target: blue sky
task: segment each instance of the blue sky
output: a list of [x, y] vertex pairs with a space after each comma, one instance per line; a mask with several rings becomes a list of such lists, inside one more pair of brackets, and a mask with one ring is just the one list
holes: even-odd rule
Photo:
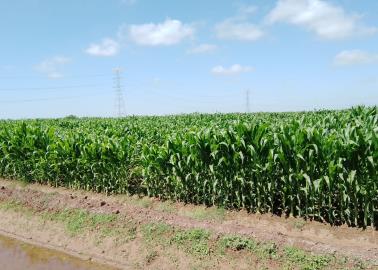
[[175, 1], [161, 0], [71, 0], [59, 1], [37, 0], [1, 0], [0, 5], [0, 118], [60, 117], [71, 114], [82, 116], [112, 116], [116, 115], [113, 68], [121, 66], [126, 114], [168, 114], [198, 112], [246, 112], [246, 92], [249, 91], [249, 111], [292, 111], [328, 108], [344, 108], [359, 104], [378, 105], [378, 10], [378, 1], [372, 0], [268, 0], [250, 1], [200, 0]]

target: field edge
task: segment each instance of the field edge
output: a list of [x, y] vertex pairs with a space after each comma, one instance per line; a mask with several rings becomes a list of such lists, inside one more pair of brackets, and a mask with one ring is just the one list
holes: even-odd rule
[[[149, 199], [143, 198], [130, 200], [125, 196], [107, 196], [100, 194], [34, 185], [23, 185], [15, 181], [0, 180], [0, 202], [1, 228], [13, 228], [9, 233], [29, 242], [39, 238], [42, 242], [35, 244], [54, 248], [54, 241], [60, 241], [64, 246], [56, 247], [68, 253], [124, 269], [152, 269], [163, 266], [166, 270], [171, 266], [189, 267], [195, 269], [199, 267], [208, 269], [219, 268], [221, 263], [228, 269], [245, 265], [247, 269], [251, 264], [260, 269], [371, 269], [376, 262], [364, 263], [365, 258], [358, 259], [338, 254], [326, 255], [314, 254], [297, 247], [291, 247], [284, 243], [256, 240], [253, 235], [242, 235], [234, 232], [222, 233], [212, 231], [212, 227], [197, 227], [196, 224], [227, 224], [228, 222], [223, 211], [201, 212], [199, 207], [188, 206], [188, 212], [184, 214], [185, 218], [178, 218], [179, 221], [192, 219], [194, 226], [188, 226], [180, 223], [176, 224], [155, 216], [152, 209], [158, 207], [163, 214], [177, 209], [170, 209], [166, 202], [154, 202], [152, 207]], [[122, 205], [126, 205], [140, 213], [136, 217], [129, 215]], [[296, 225], [299, 232], [304, 225], [298, 219]], [[373, 241], [373, 251], [378, 252], [377, 241]], [[138, 250], [138, 252], [124, 252], [126, 248]], [[38, 235], [38, 231], [47, 231], [45, 236]], [[80, 242], [87, 242], [87, 245], [76, 245]], [[87, 204], [80, 207], [83, 199]], [[132, 258], [132, 263], [124, 263]], [[80, 250], [72, 251], [75, 246]], [[247, 262], [245, 254], [250, 256]], [[156, 248], [148, 250], [151, 245]], [[373, 229], [372, 236], [376, 237]], [[3, 235], [5, 230], [0, 230]]]

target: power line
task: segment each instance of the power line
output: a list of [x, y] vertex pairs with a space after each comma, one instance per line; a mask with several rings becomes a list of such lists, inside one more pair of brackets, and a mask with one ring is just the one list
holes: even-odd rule
[[[188, 97], [169, 95], [168, 93], [168, 95], [164, 92], [147, 91], [143, 92], [146, 94], [159, 96], [160, 97], [164, 97], [168, 99], [169, 100], [175, 100], [192, 103], [209, 103], [213, 104], [215, 103], [219, 103], [219, 102], [214, 100], [214, 98], [230, 97], [234, 97], [234, 95], [232, 96], [206, 96], [206, 97], [207, 98], [212, 98], [212, 100], [204, 100], [201, 98], [205, 97], [205, 96], [196, 96], [195, 97], [191, 96], [188, 99]], [[196, 99], [196, 97], [200, 97], [201, 99]]]
[[[80, 98], [84, 98], [82, 97], [88, 98], [88, 96], [86, 94], [85, 96], [81, 95], [79, 96], [69, 96], [50, 98], [42, 98], [28, 99], [24, 99], [6, 100], [1, 100], [0, 103], [19, 103], [32, 102], [45, 101], [62, 100]], [[102, 94], [92, 95], [90, 96], [101, 96], [108, 95], [105, 93], [100, 93]]]
[[80, 85], [73, 85], [61, 86], [43, 87], [34, 87], [16, 88], [0, 88], [0, 91], [23, 91], [42, 90], [52, 90], [69, 89], [73, 89], [87, 87], [101, 87], [109, 85], [107, 84], [82, 84]]
[[[182, 96], [175, 91], [175, 94], [164, 91], [148, 91], [142, 88], [150, 87], [148, 85], [144, 86], [142, 84], [131, 81], [126, 81], [126, 85], [131, 86], [132, 90], [143, 93], [146, 96], [143, 98], [148, 98], [154, 96], [162, 97], [166, 101], [171, 102], [180, 101], [189, 104], [195, 104], [199, 103], [206, 104], [223, 104], [226, 97], [227, 99], [227, 104], [231, 101], [230, 99], [235, 98], [239, 99], [238, 104], [240, 104], [240, 98], [243, 98], [243, 92], [241, 91], [237, 93], [231, 93], [211, 94], [211, 90], [208, 95], [199, 93], [200, 94], [190, 94], [186, 93]], [[13, 92], [22, 91], [53, 90], [58, 91], [62, 89], [75, 89], [75, 91], [90, 90], [93, 88], [105, 87], [101, 91], [107, 88], [110, 84], [102, 83], [100, 84], [83, 84], [61, 85], [41, 87], [20, 87], [0, 88], [0, 91], [8, 91]], [[124, 97], [124, 86], [122, 80], [122, 68], [115, 68], [113, 71], [115, 98], [115, 114], [119, 117], [126, 116], [126, 109]], [[47, 97], [24, 99], [1, 100], [0, 103], [16, 103], [33, 102], [83, 98], [89, 97], [86, 95], [79, 96]], [[250, 90], [245, 90], [245, 107], [246, 112], [250, 112]], [[89, 76], [104, 76], [104, 74], [94, 74]], [[91, 96], [96, 96], [91, 91]], [[153, 101], [157, 101], [155, 97]]]
[[[101, 77], [111, 77], [111, 74], [85, 74], [81, 75], [64, 75], [64, 78], [61, 79], [68, 78], [84, 78]], [[40, 76], [32, 75], [23, 75], [18, 74], [14, 75], [0, 75], [0, 78], [2, 79], [6, 79], [23, 78], [40, 78]]]
[[[225, 94], [211, 94], [207, 95], [199, 94], [194, 94], [194, 97], [192, 93], [185, 93], [186, 97], [174, 96], [167, 94], [167, 91], [162, 92], [155, 88], [154, 87], [152, 91], [152, 87], [148, 85], [143, 85], [139, 83], [131, 82], [130, 83], [129, 81], [124, 84], [133, 86], [132, 89], [128, 89], [128, 92], [132, 92], [133, 93], [138, 92], [143, 92], [147, 94], [159, 94], [174, 98], [181, 98], [186, 99], [187, 97], [192, 98], [230, 98], [238, 96], [240, 97], [240, 94], [243, 94], [244, 91], [242, 91], [232, 92], [235, 90], [230, 90], [231, 93]], [[178, 87], [176, 88], [182, 88], [182, 86]]]

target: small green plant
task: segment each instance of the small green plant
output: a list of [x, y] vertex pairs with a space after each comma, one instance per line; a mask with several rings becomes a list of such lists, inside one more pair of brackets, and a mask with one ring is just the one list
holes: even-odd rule
[[356, 261], [355, 259], [354, 265], [354, 269], [357, 270], [363, 270], [367, 268], [366, 262], [365, 264], [362, 260], [357, 259]]
[[0, 208], [5, 210], [9, 210], [11, 209], [15, 211], [20, 211], [24, 209], [23, 205], [19, 202], [15, 200], [8, 200], [10, 201], [6, 201], [0, 202]]
[[205, 208], [201, 207], [196, 207], [196, 208], [189, 210], [184, 211], [183, 214], [185, 216], [200, 220], [209, 220], [222, 221], [224, 218], [226, 212], [224, 208], [218, 207]]
[[158, 256], [158, 252], [154, 250], [153, 250], [149, 252], [148, 253], [146, 256], [146, 263], [149, 264], [153, 262]]
[[293, 227], [298, 230], [302, 230], [305, 225], [306, 225], [306, 221], [298, 218], [299, 219], [296, 219], [293, 223]]
[[115, 221], [117, 217], [112, 214], [96, 214], [83, 210], [69, 209], [65, 209], [67, 210], [52, 212], [45, 212], [43, 217], [50, 220], [64, 223], [67, 231], [69, 233], [72, 235], [77, 235], [87, 229], [92, 230], [97, 228], [101, 226], [105, 231], [107, 225]]
[[146, 224], [143, 224], [141, 229], [144, 240], [148, 242], [155, 241], [159, 243], [165, 242], [166, 241], [166, 237], [169, 233], [173, 231], [173, 228], [163, 223], [150, 223]]
[[263, 243], [258, 246], [257, 254], [262, 258], [274, 258], [277, 256], [278, 248], [276, 244], [272, 242], [266, 242], [268, 243]]
[[257, 248], [258, 244], [254, 241], [250, 239], [244, 237], [238, 236], [225, 236], [221, 238], [219, 242], [220, 246], [224, 249], [231, 249], [237, 251], [244, 250], [255, 251]]
[[168, 213], [173, 213], [175, 210], [173, 203], [174, 202], [168, 201], [163, 201], [158, 204], [157, 210]]
[[141, 197], [143, 198], [138, 198], [135, 202], [135, 204], [143, 208], [150, 208], [153, 203], [154, 202], [150, 199], [152, 198], [146, 197]]
[[298, 266], [302, 270], [319, 270], [323, 269], [328, 266], [331, 260], [330, 256], [314, 255], [310, 254], [302, 250], [292, 247], [286, 247], [284, 250], [284, 260], [287, 260], [287, 264], [293, 264]]
[[178, 245], [185, 248], [183, 249], [188, 252], [193, 254], [202, 256], [210, 254], [210, 250], [209, 243], [210, 233], [204, 230], [200, 229], [191, 229], [189, 230], [184, 230], [176, 232], [174, 236], [172, 237], [170, 242]]
[[273, 243], [267, 242], [269, 243], [259, 243], [249, 238], [235, 235], [227, 235], [222, 237], [219, 241], [219, 246], [221, 253], [225, 253], [225, 249], [230, 249], [236, 251], [246, 250], [252, 252], [257, 256], [261, 258], [272, 258], [276, 256], [278, 250], [277, 246]]

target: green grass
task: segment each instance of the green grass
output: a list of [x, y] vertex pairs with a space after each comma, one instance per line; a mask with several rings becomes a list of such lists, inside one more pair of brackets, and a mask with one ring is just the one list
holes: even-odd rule
[[181, 230], [175, 233], [171, 239], [171, 243], [175, 244], [181, 247], [183, 247], [184, 251], [197, 255], [202, 256], [209, 255], [210, 253], [209, 239], [211, 234], [207, 231], [200, 229], [190, 229], [188, 230]]
[[167, 213], [171, 213], [175, 212], [176, 208], [175, 210], [174, 203], [171, 201], [170, 201], [166, 200], [168, 201], [163, 201], [158, 204], [156, 208], [159, 212], [160, 211]]
[[149, 223], [147, 224], [143, 224], [141, 227], [142, 235], [145, 241], [150, 242], [155, 241], [158, 243], [166, 242], [167, 241], [165, 237], [168, 233], [172, 231], [172, 227], [163, 223]]
[[199, 207], [195, 207], [194, 209], [182, 211], [181, 214], [198, 220], [211, 220], [220, 221], [224, 220], [226, 212], [225, 208], [219, 207], [213, 207], [207, 208]]
[[268, 259], [277, 257], [278, 247], [273, 243], [268, 242], [264, 243], [257, 242], [254, 240], [246, 237], [235, 235], [226, 235], [221, 237], [218, 243], [218, 249], [223, 255], [228, 248], [234, 251], [238, 251], [245, 250], [254, 253], [258, 257], [262, 259]]
[[146, 257], [146, 263], [149, 264], [153, 261], [158, 257], [158, 252], [156, 250], [152, 250], [150, 251], [149, 251]]
[[221, 249], [223, 253], [224, 253], [226, 249], [230, 249], [235, 251], [246, 250], [253, 251], [257, 249], [258, 244], [254, 240], [248, 239], [249, 238], [234, 235], [231, 235], [227, 236], [223, 236], [219, 241], [219, 246]]
[[210, 254], [210, 232], [200, 229], [189, 229], [185, 230], [181, 229], [177, 229], [171, 226], [167, 225], [163, 223], [150, 223], [142, 225], [142, 232], [143, 238], [149, 246], [152, 242], [157, 243], [163, 246], [170, 246], [174, 245], [185, 252], [197, 256], [204, 256]]
[[26, 207], [21, 203], [19, 201], [13, 200], [9, 200], [7, 201], [1, 201], [0, 204], [0, 209], [7, 211], [19, 212], [23, 214], [23, 215], [27, 217], [31, 217], [33, 216], [35, 212], [33, 209]]
[[302, 230], [306, 224], [306, 221], [303, 220], [298, 218], [299, 219], [296, 219], [293, 223], [293, 227], [298, 230]]
[[106, 232], [110, 230], [107, 226], [115, 221], [117, 217], [113, 214], [96, 214], [83, 210], [77, 210], [65, 209], [67, 210], [52, 212], [45, 212], [43, 216], [46, 219], [63, 223], [68, 233], [74, 236], [82, 233], [87, 230], [101, 229]]
[[153, 204], [153, 202], [151, 198], [147, 197], [141, 197], [143, 198], [138, 198], [135, 200], [133, 200], [133, 203], [138, 206], [144, 208], [150, 208]]
[[283, 252], [283, 258], [285, 262], [287, 269], [291, 269], [290, 267], [295, 266], [302, 270], [319, 270], [324, 269], [328, 267], [333, 258], [331, 256], [321, 255], [312, 255], [304, 251], [297, 248], [291, 247], [286, 247]]
[[10, 200], [8, 201], [4, 201], [0, 202], [0, 209], [8, 210], [12, 210], [16, 212], [22, 211], [26, 210], [24, 206], [19, 202], [15, 200]]

